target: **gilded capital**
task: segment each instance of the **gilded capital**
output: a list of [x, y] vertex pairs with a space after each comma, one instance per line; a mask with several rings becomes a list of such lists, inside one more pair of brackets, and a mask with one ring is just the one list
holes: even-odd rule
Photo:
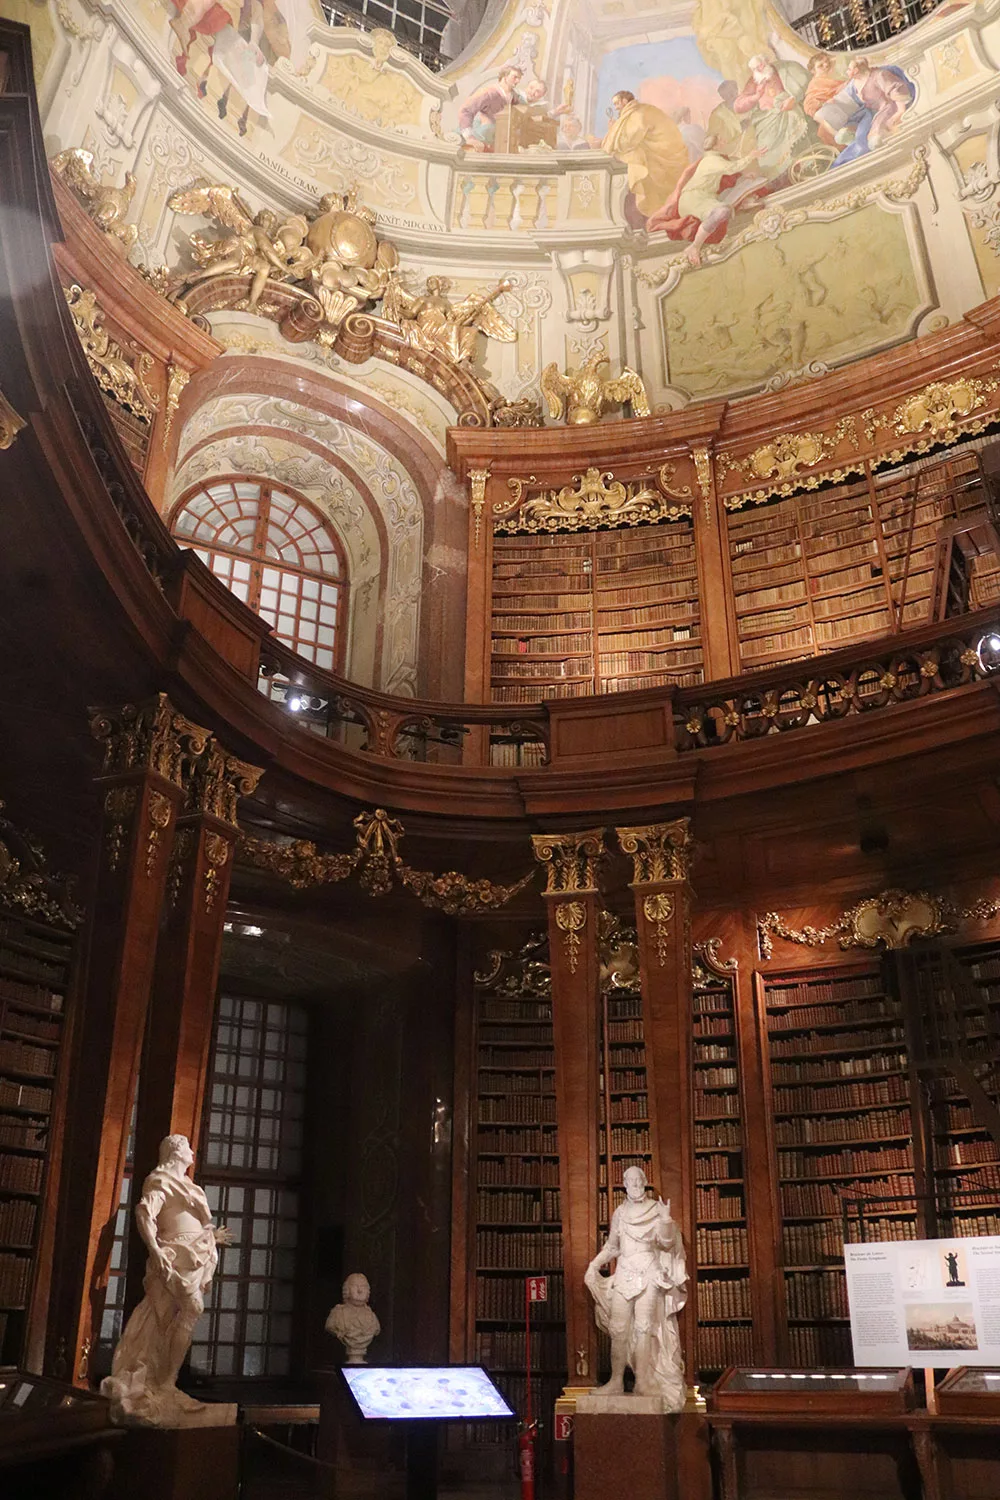
[[619, 845], [624, 853], [631, 856], [633, 863], [633, 885], [640, 886], [688, 880], [692, 843], [689, 818], [682, 818], [667, 823], [616, 828]]
[[89, 710], [91, 734], [104, 745], [103, 776], [117, 776], [132, 772], [150, 772], [180, 787], [184, 785], [193, 763], [203, 755], [211, 737], [210, 731], [194, 723], [176, 711], [166, 695], [162, 693], [142, 705], [126, 704], [114, 709], [94, 709]]
[[551, 833], [531, 836], [535, 858], [546, 867], [546, 895], [596, 891], [596, 866], [604, 851], [604, 830], [600, 828], [574, 833]]
[[469, 472], [471, 502], [474, 516], [475, 536], [475, 545], [477, 549], [480, 541], [482, 520], [485, 506], [486, 486], [490, 476], [490, 469], [474, 469]]
[[212, 738], [205, 753], [195, 766], [189, 790], [187, 812], [209, 815], [236, 828], [237, 822], [237, 803], [240, 798], [252, 795], [263, 773], [263, 769], [244, 762], [226, 752], [218, 742]]

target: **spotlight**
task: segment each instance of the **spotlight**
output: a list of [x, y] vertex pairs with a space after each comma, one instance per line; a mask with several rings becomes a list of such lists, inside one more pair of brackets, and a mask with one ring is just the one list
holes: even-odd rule
[[981, 670], [985, 673], [993, 673], [1000, 670], [1000, 631], [994, 629], [983, 635], [979, 640], [976, 646], [976, 652]]
[[305, 706], [305, 702], [303, 698], [299, 696], [292, 696], [287, 701], [287, 706], [290, 712], [297, 713], [302, 711]]

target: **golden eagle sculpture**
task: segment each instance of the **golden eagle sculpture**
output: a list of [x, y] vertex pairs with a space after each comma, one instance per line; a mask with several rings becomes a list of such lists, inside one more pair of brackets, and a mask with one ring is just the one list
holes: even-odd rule
[[647, 416], [651, 411], [642, 378], [627, 365], [616, 379], [605, 378], [600, 371], [610, 363], [603, 349], [596, 349], [578, 369], [562, 373], [554, 361], [543, 370], [540, 379], [541, 390], [547, 402], [549, 414], [554, 420], [564, 417], [567, 425], [589, 425], [597, 422], [609, 406], [630, 402], [633, 416]]
[[82, 148], [71, 148], [61, 152], [51, 160], [51, 166], [81, 204], [91, 219], [107, 234], [119, 240], [127, 252], [132, 249], [138, 235], [138, 227], [124, 222], [136, 191], [136, 176], [131, 172], [126, 170], [123, 188], [101, 183], [94, 171], [95, 159], [93, 153]]

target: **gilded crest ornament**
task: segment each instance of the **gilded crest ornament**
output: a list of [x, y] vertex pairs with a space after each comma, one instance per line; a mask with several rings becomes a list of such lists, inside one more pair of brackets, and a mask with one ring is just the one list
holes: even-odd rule
[[957, 931], [960, 924], [969, 920], [988, 921], [1000, 914], [1000, 901], [980, 901], [961, 909], [947, 898], [924, 891], [909, 892], [897, 889], [887, 889], [856, 904], [828, 926], [791, 928], [777, 912], [768, 912], [758, 920], [758, 946], [763, 959], [772, 957], [774, 936], [801, 946], [818, 947], [837, 937], [841, 949], [884, 947], [888, 949], [903, 948], [915, 937], [929, 937]]
[[643, 383], [638, 373], [626, 366], [619, 377], [613, 379], [605, 377], [599, 372], [610, 363], [603, 347], [598, 347], [579, 368], [562, 373], [554, 362], [545, 367], [540, 378], [540, 388], [547, 402], [550, 417], [557, 420], [564, 417], [567, 425], [590, 425], [596, 423], [610, 406], [630, 403], [633, 416], [647, 416], [650, 412], [649, 400]]
[[781, 433], [740, 460], [726, 454], [719, 460], [722, 473], [736, 473], [746, 481], [772, 481], [767, 486], [750, 495], [742, 494], [726, 505], [730, 508], [774, 495], [790, 494], [801, 488], [812, 488], [830, 477], [841, 477], [847, 470], [838, 470], [836, 475], [810, 475], [804, 479], [798, 477], [801, 470], [812, 470], [830, 458], [843, 441], [849, 441], [854, 448], [858, 447], [857, 432], [853, 416], [845, 416], [828, 432]]
[[157, 402], [143, 386], [142, 377], [150, 362], [149, 356], [132, 357], [112, 338], [103, 324], [104, 314], [93, 291], [72, 283], [64, 292], [89, 367], [101, 388], [122, 406], [150, 423]]
[[586, 926], [587, 918], [586, 906], [581, 901], [565, 901], [557, 904], [555, 912], [556, 925], [563, 934], [568, 966], [571, 972], [575, 973], [578, 965], [581, 942], [580, 934]]
[[[534, 481], [533, 477], [507, 479], [513, 500], [505, 505], [494, 524], [498, 533], [529, 533], [601, 529], [679, 519], [691, 514], [690, 503], [673, 503], [663, 489], [645, 479], [624, 482], [592, 465], [584, 473], [573, 475], [574, 484], [542, 492], [524, 500], [525, 491]], [[660, 472], [660, 482], [665, 486], [672, 478], [672, 465], [663, 465]]]

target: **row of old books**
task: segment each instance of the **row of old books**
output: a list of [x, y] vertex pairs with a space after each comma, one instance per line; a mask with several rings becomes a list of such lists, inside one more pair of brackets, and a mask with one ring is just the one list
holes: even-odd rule
[[742, 1133], [740, 1124], [724, 1120], [720, 1120], [707, 1124], [695, 1123], [694, 1134], [694, 1143], [696, 1150], [712, 1150], [723, 1147], [741, 1148], [742, 1144]]
[[710, 1280], [698, 1280], [697, 1303], [699, 1319], [751, 1318], [752, 1312], [750, 1282], [748, 1277], [721, 1277]]
[[[520, 1321], [525, 1316], [525, 1289], [523, 1279], [508, 1275], [494, 1276], [480, 1270], [476, 1277], [476, 1318], [489, 1321]], [[547, 1279], [547, 1302], [532, 1307], [532, 1318], [541, 1321], [561, 1321], [565, 1315], [565, 1296], [564, 1279], [561, 1272], [549, 1272]]]
[[737, 1093], [709, 1093], [697, 1087], [694, 1092], [694, 1105], [696, 1117], [706, 1118], [731, 1116], [735, 1117], [739, 1115], [739, 1102]]
[[556, 1152], [556, 1131], [554, 1127], [547, 1129], [526, 1130], [522, 1129], [482, 1130], [478, 1131], [478, 1148], [480, 1152], [495, 1153], [507, 1155], [513, 1154], [550, 1155]]
[[40, 1189], [43, 1167], [43, 1161], [40, 1157], [12, 1155], [0, 1155], [0, 1188], [15, 1192], [36, 1192]]
[[[60, 985], [64, 978], [64, 967], [62, 963], [52, 963], [26, 953], [4, 948], [2, 955], [2, 966], [13, 979], [33, 980], [44, 990], [49, 986]], [[50, 1008], [43, 998], [41, 1008]]]
[[505, 738], [492, 738], [490, 746], [490, 764], [496, 766], [514, 766], [537, 767], [545, 763], [546, 747], [541, 741], [518, 741]]
[[25, 983], [6, 976], [0, 976], [0, 1001], [11, 1001], [38, 1011], [54, 1014], [61, 1014], [63, 1001], [62, 995], [48, 987], [32, 983]]
[[556, 1118], [554, 1095], [506, 1095], [498, 1098], [480, 1096], [478, 1108], [478, 1120], [483, 1124], [525, 1123], [530, 1124], [554, 1123]]
[[555, 1065], [551, 1048], [510, 1049], [492, 1046], [487, 1043], [479, 1046], [479, 1069], [492, 1068], [537, 1068], [552, 1071]]
[[[891, 1006], [883, 994], [880, 980], [876, 976], [858, 975], [834, 980], [809, 980], [776, 983], [767, 990], [767, 1006], [769, 1013], [780, 1014], [779, 1007], [810, 1008], [820, 1003], [839, 1009], [853, 1001], [881, 999], [887, 1008], [881, 1014], [895, 1018], [895, 1007]], [[853, 1012], [843, 1017], [848, 1020], [854, 1020]], [[835, 1020], [837, 1015], [829, 1015], [826, 1019]]]
[[[503, 1368], [524, 1369], [527, 1351], [524, 1331], [508, 1330], [479, 1331], [476, 1336], [476, 1360], [490, 1369]], [[533, 1329], [531, 1333], [530, 1346], [532, 1368], [558, 1369], [565, 1360], [565, 1336], [561, 1331]], [[537, 1311], [532, 1307], [532, 1319]]]
[[26, 1147], [40, 1150], [45, 1148], [47, 1137], [47, 1125], [44, 1121], [27, 1119], [14, 1116], [0, 1115], [0, 1145]]
[[23, 1248], [31, 1246], [34, 1229], [36, 1210], [36, 1204], [29, 1199], [15, 1198], [0, 1203], [0, 1245]]
[[0, 1253], [0, 1307], [7, 1309], [15, 1309], [24, 1307], [27, 1301], [32, 1267], [31, 1259], [11, 1254]]
[[627, 1128], [617, 1128], [612, 1126], [610, 1133], [610, 1150], [614, 1154], [637, 1152], [642, 1153], [650, 1151], [650, 1139], [648, 1127], [638, 1126]]
[[804, 1086], [796, 1088], [774, 1088], [773, 1093], [774, 1111], [796, 1113], [803, 1111], [814, 1114], [828, 1110], [857, 1107], [865, 1108], [877, 1105], [905, 1102], [908, 1098], [908, 1084], [905, 1075], [896, 1075], [863, 1083]]
[[531, 1222], [558, 1224], [560, 1213], [559, 1188], [544, 1188], [535, 1193], [513, 1190], [508, 1191], [480, 1190], [477, 1199], [477, 1218], [484, 1223], [508, 1223]]
[[[551, 1034], [549, 1025], [543, 1024], [533, 1025], [529, 1022], [537, 1018], [506, 1017], [490, 1018], [483, 1024], [482, 1036], [485, 1043], [543, 1043]], [[509, 1025], [501, 1024], [509, 1019], [516, 1024]]]
[[993, 1141], [960, 1140], [947, 1143], [936, 1142], [934, 1152], [935, 1165], [958, 1165], [981, 1162], [988, 1162], [992, 1163], [996, 1162], [997, 1146]]
[[696, 1216], [698, 1220], [718, 1220], [722, 1219], [743, 1220], [745, 1211], [741, 1192], [722, 1193], [717, 1189], [699, 1188], [696, 1193]]
[[[615, 1204], [624, 1196], [624, 1190], [621, 1184], [621, 1178], [630, 1165], [638, 1165], [644, 1169], [648, 1168], [651, 1159], [648, 1143], [645, 1151], [639, 1149], [631, 1153], [624, 1153], [621, 1159], [614, 1162], [613, 1167], [614, 1181], [612, 1187]], [[602, 1191], [608, 1187], [608, 1175], [607, 1164], [602, 1152], [598, 1165], [598, 1186]], [[606, 1222], [606, 1212], [602, 1217], [602, 1222]], [[606, 1194], [602, 1198], [606, 1208]]]
[[[641, 1053], [643, 1063], [637, 1067], [620, 1065], [620, 1053], [616, 1050], [613, 1054], [609, 1080], [611, 1092], [643, 1091], [646, 1087], [646, 1070], [644, 1065], [644, 1048]], [[603, 1091], [604, 1083], [602, 1075], [600, 1086]]]
[[724, 1062], [736, 1062], [732, 1045], [727, 1043], [700, 1043], [696, 1042], [694, 1048], [694, 1059], [696, 1063], [717, 1061]]
[[839, 1152], [814, 1154], [810, 1152], [792, 1151], [779, 1151], [778, 1156], [779, 1175], [784, 1178], [846, 1176], [884, 1171], [888, 1169], [912, 1168], [912, 1154], [908, 1149], [879, 1147], [870, 1149], [843, 1150]]
[[717, 1370], [732, 1365], [750, 1365], [754, 1359], [752, 1328], [740, 1325], [718, 1326], [699, 1326], [697, 1334], [697, 1356], [699, 1368], [703, 1370]]
[[840, 1318], [848, 1316], [848, 1308], [845, 1276], [840, 1269], [790, 1273], [786, 1278], [786, 1291], [789, 1317], [807, 1319]]
[[[522, 1021], [527, 1022], [544, 1022], [551, 1023], [551, 1003], [547, 1001], [538, 1001], [527, 999], [499, 999], [492, 999], [488, 1008], [484, 1009], [480, 1019], [482, 1025], [489, 1025], [494, 1022]], [[519, 1039], [525, 1034], [516, 1032], [514, 1039]], [[488, 1040], [494, 1034], [485, 1032], [484, 1036]]]
[[829, 1217], [842, 1215], [847, 1203], [853, 1204], [858, 1198], [878, 1196], [910, 1201], [913, 1197], [913, 1177], [894, 1175], [884, 1178], [866, 1178], [862, 1185], [845, 1180], [835, 1188], [830, 1183], [781, 1184], [780, 1198], [783, 1214], [794, 1217]]
[[840, 1141], [858, 1142], [868, 1138], [885, 1139], [908, 1139], [912, 1130], [909, 1109], [890, 1108], [826, 1117], [803, 1115], [775, 1123], [775, 1139], [778, 1145], [834, 1143]]
[[777, 1062], [772, 1064], [772, 1080], [777, 1083], [807, 1081], [820, 1081], [828, 1079], [858, 1077], [877, 1074], [888, 1071], [895, 1072], [905, 1071], [907, 1064], [906, 1052], [878, 1052], [834, 1058], [821, 1062]]
[[946, 1216], [949, 1220], [947, 1234], [957, 1237], [993, 1236], [1000, 1235], [1000, 1213], [971, 1213]]
[[0, 1040], [0, 1069], [8, 1069], [14, 1072], [48, 1078], [53, 1077], [55, 1072], [55, 1052], [7, 1038]]
[[626, 1095], [620, 1098], [611, 1097], [611, 1122], [648, 1122], [648, 1099], [646, 1094], [637, 1094], [633, 1096]]
[[718, 1229], [698, 1227], [696, 1231], [696, 1256], [699, 1267], [737, 1265], [746, 1264], [748, 1258], [747, 1235], [745, 1228], [729, 1227]]
[[476, 1237], [477, 1263], [480, 1269], [521, 1269], [534, 1272], [543, 1272], [550, 1269], [561, 1269], [563, 1252], [561, 1231], [554, 1229], [501, 1231], [488, 1229], [478, 1229]]
[[[553, 622], [550, 614], [534, 614], [521, 613], [514, 615], [493, 614], [493, 631], [512, 632], [517, 635], [551, 631]], [[592, 612], [589, 608], [575, 613], [568, 613], [561, 616], [559, 624], [563, 630], [591, 629], [593, 620]]]
[[542, 1187], [558, 1187], [558, 1163], [551, 1160], [518, 1156], [509, 1157], [501, 1161], [483, 1156], [480, 1160], [477, 1169], [478, 1181], [481, 1186]]
[[710, 1155], [700, 1154], [695, 1159], [695, 1181], [700, 1182], [710, 1182], [714, 1180], [726, 1180], [742, 1177], [742, 1155], [738, 1152], [722, 1152]]
[[728, 1087], [736, 1087], [738, 1080], [738, 1075], [735, 1067], [703, 1067], [696, 1073], [696, 1082], [703, 1088]]
[[23, 1084], [0, 1076], [0, 1107], [22, 1108], [46, 1113], [51, 1109], [52, 1095], [51, 1090], [33, 1085]]
[[843, 1367], [852, 1365], [852, 1352], [849, 1328], [843, 1324], [820, 1324], [793, 1325], [789, 1330], [790, 1362], [793, 1367], [819, 1369], [826, 1367]]
[[[481, 1091], [487, 1093], [513, 1093], [534, 1094], [552, 1092], [552, 1076], [541, 1077], [541, 1068], [538, 1073], [530, 1072], [512, 1072], [504, 1071], [495, 1064], [484, 1065], [480, 1058], [479, 1074]], [[554, 1074], [554, 1064], [551, 1059], [545, 1070], [547, 1075]]]
[[[828, 1032], [793, 1037], [786, 1039], [772, 1038], [770, 1049], [772, 1058], [779, 1058], [812, 1054], [827, 1054], [834, 1049]], [[905, 1038], [901, 1024], [866, 1028], [863, 1046], [870, 1047], [886, 1044], [902, 1044]]]

